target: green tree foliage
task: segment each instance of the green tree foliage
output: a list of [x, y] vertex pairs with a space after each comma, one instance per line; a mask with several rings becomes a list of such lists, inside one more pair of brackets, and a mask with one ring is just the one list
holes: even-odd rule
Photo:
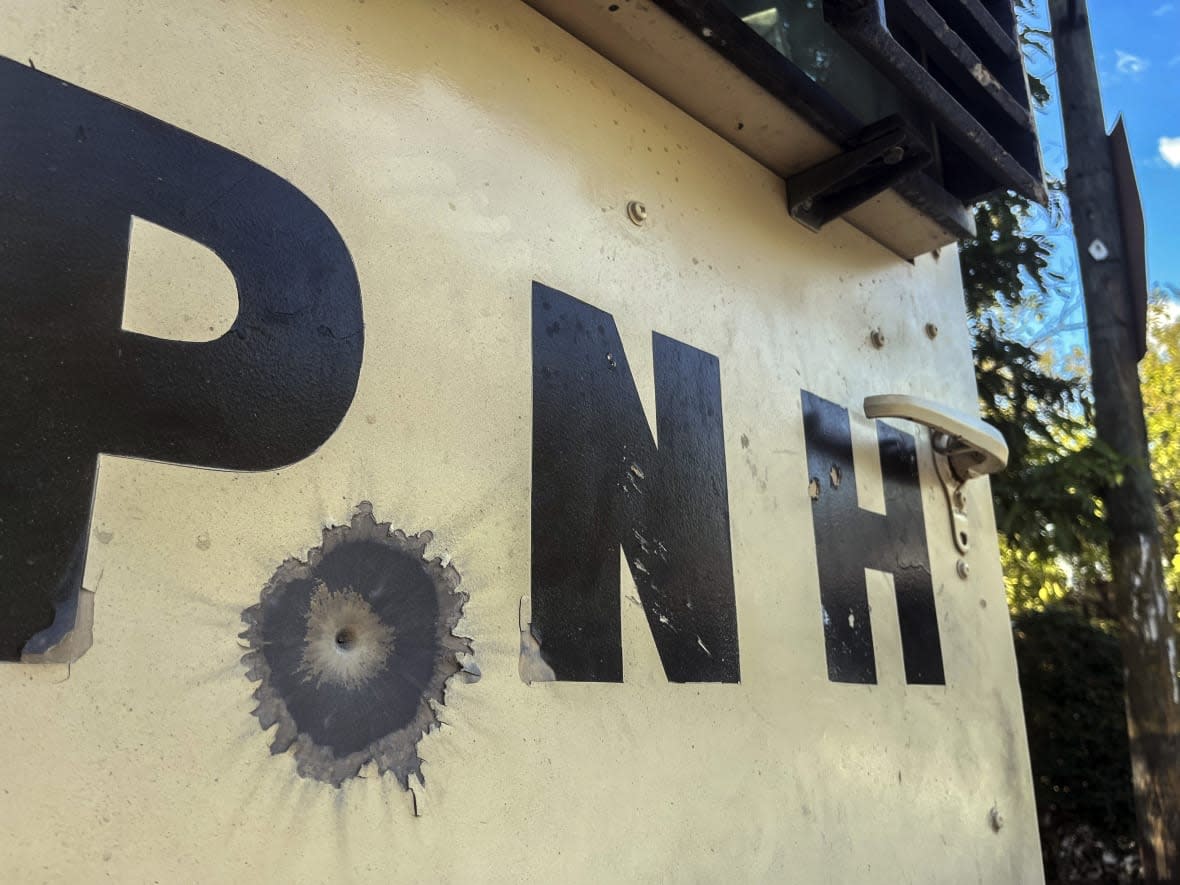
[[[983, 417], [1000, 430], [1009, 446], [1009, 469], [992, 478], [993, 499], [1004, 553], [1010, 603], [1019, 608], [1040, 608], [1069, 590], [1106, 580], [1105, 530], [1099, 493], [1107, 484], [1120, 482], [1118, 458], [1093, 440], [1090, 399], [1082, 374], [1054, 364], [1053, 354], [1039, 352], [1019, 331], [1030, 316], [1034, 325], [1043, 323], [1050, 302], [1061, 297], [1057, 289], [1065, 280], [1054, 269], [1054, 232], [1065, 226], [1061, 183], [1051, 181], [1047, 223], [1034, 224], [1040, 210], [1015, 193], [1002, 194], [975, 207], [976, 238], [961, 243], [960, 256]], [[1016, 0], [1021, 42], [1030, 70], [1040, 61], [1051, 62], [1051, 33], [1038, 25], [1035, 0]], [[1051, 98], [1045, 81], [1030, 73], [1028, 80], [1033, 105], [1042, 108]]]
[[[1047, 877], [1051, 880], [1082, 875], [1118, 882], [1118, 875], [1103, 866], [1102, 857], [1133, 858], [1134, 818], [1119, 646], [1107, 628], [1114, 611], [1107, 593], [1106, 537], [1099, 491], [1120, 481], [1118, 460], [1094, 442], [1091, 406], [1084, 376], [1035, 346], [1022, 330], [1042, 324], [1063, 280], [1055, 274], [1053, 230], [1064, 224], [1062, 208], [1055, 201], [1046, 224], [1038, 209], [1019, 196], [1007, 193], [975, 207], [976, 238], [961, 244], [960, 257], [983, 418], [999, 428], [1009, 447], [1009, 469], [991, 479], [1009, 605], [1015, 616], [1014, 629]], [[1025, 50], [1045, 53], [1045, 33], [1025, 29]], [[1033, 98], [1043, 103], [1049, 95], [1042, 82], [1030, 82]], [[1180, 493], [1180, 417], [1178, 413], [1176, 489]], [[1180, 393], [1180, 362], [1175, 383]]]
[[[1053, 296], [1053, 240], [1033, 228], [1036, 209], [1017, 196], [1006, 195], [976, 207], [977, 238], [963, 244], [960, 252], [982, 416], [1001, 430], [1010, 448], [1009, 469], [991, 479], [1009, 606], [1014, 615], [1014, 629], [1046, 869], [1048, 880], [1126, 881], [1135, 860], [1135, 827], [1118, 641], [1107, 629], [1115, 613], [1110, 591], [1100, 490], [1121, 481], [1119, 460], [1095, 442], [1085, 380], [1021, 339], [1021, 330], [1044, 316]], [[1175, 409], [1176, 501], [1180, 503], [1180, 397], [1160, 393]], [[1180, 333], [1177, 329], [1177, 360], [1167, 366], [1180, 393]]]
[[[975, 211], [977, 237], [962, 244], [960, 255], [969, 320], [974, 341], [976, 376], [984, 418], [1001, 430], [1009, 447], [1009, 469], [991, 479], [998, 527], [1009, 547], [1035, 556], [1037, 570], [1060, 554], [1084, 561], [1097, 555], [1106, 541], [1097, 492], [1104, 482], [1117, 481], [1117, 460], [1093, 442], [1090, 430], [1090, 405], [1082, 381], [1056, 372], [1049, 357], [1017, 339], [1014, 329], [1022, 313], [1042, 311], [1049, 295], [1051, 243], [1047, 235], [1028, 230], [1033, 208], [1023, 198], [1010, 194], [979, 205]], [[1011, 561], [1014, 568], [1031, 559], [1019, 557]], [[1015, 576], [1026, 584], [1035, 578], [1029, 574]]]
[[[991, 479], [1008, 600], [1012, 613], [1047, 879], [1120, 882], [1134, 863], [1134, 817], [1119, 644], [1106, 628], [1115, 612], [1110, 597], [1100, 490], [1120, 481], [1118, 460], [1094, 442], [1088, 391], [1081, 376], [1062, 371], [1052, 358], [1021, 340], [1021, 329], [1044, 316], [1055, 280], [1052, 273], [1053, 240], [1034, 229], [1034, 207], [1011, 193], [976, 207], [977, 238], [961, 245], [960, 257], [983, 417], [1002, 431], [1010, 450], [1009, 469]], [[1176, 401], [1176, 501], [1180, 502], [1180, 397]], [[1180, 393], [1180, 358], [1168, 365]]]
[[1104, 623], [1091, 621], [1074, 607], [1057, 603], [1039, 611], [1028, 611], [1014, 617], [1014, 634], [1047, 878], [1051, 881], [1093, 880], [1096, 873], [1105, 881], [1119, 881], [1110, 861], [1133, 856], [1136, 827], [1123, 696], [1122, 662], [1119, 643]]
[[1163, 292], [1156, 292], [1150, 312], [1150, 339], [1148, 352], [1140, 366], [1141, 383], [1152, 466], [1160, 508], [1161, 536], [1170, 565], [1166, 572], [1170, 590], [1174, 594], [1180, 592], [1180, 468], [1180, 320], [1175, 312], [1175, 303], [1167, 301]]
[[1008, 607], [1011, 612], [1042, 611], [1047, 605], [1067, 599], [1070, 589], [1071, 575], [1057, 558], [1009, 544], [1001, 536], [1000, 543], [1001, 563], [1005, 577]]
[[[1054, 257], [1055, 233], [1067, 228], [1059, 184], [1050, 185], [1054, 201], [1046, 220], [1039, 208], [1012, 194], [1001, 195], [975, 208], [976, 238], [962, 244], [960, 253], [983, 418], [1001, 429], [1010, 449], [1009, 469], [991, 480], [1023, 696], [1048, 881], [1133, 881], [1136, 863], [1136, 828], [1123, 697], [1122, 664], [1109, 577], [1101, 493], [1121, 483], [1122, 463], [1094, 439], [1084, 354], [1046, 353], [1041, 332], [1062, 296], [1061, 288], [1077, 284], [1054, 273], [1064, 262]], [[1158, 485], [1173, 593], [1180, 583], [1180, 326], [1156, 299], [1151, 353], [1141, 366], [1151, 454]], [[1018, 0], [1025, 54], [1050, 60], [1048, 34], [1027, 25], [1035, 13], [1029, 0]], [[1049, 98], [1045, 83], [1030, 77], [1030, 93], [1040, 106]]]

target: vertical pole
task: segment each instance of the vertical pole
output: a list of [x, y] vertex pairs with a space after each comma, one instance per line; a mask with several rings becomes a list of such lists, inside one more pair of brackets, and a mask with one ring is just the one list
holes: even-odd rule
[[1136, 330], [1129, 288], [1113, 167], [1102, 109], [1086, 0], [1049, 0], [1068, 159], [1067, 190], [1078, 253], [1086, 308], [1098, 439], [1113, 449], [1124, 462], [1122, 484], [1106, 489], [1103, 495], [1110, 535], [1109, 547], [1124, 666], [1126, 707], [1141, 858], [1147, 882], [1180, 882], [1180, 683], [1177, 678], [1177, 635], [1172, 605], [1164, 583], [1154, 487], [1150, 466], [1134, 339]]

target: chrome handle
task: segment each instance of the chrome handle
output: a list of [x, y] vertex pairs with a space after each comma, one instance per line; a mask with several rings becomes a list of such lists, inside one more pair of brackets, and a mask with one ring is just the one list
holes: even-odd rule
[[[998, 472], [1007, 467], [1008, 447], [1003, 437], [997, 429], [978, 418], [922, 398], [897, 394], [867, 396], [864, 401], [864, 414], [870, 418], [899, 418], [922, 424], [930, 429], [934, 466], [945, 492], [950, 512], [953, 542], [960, 554], [966, 554], [970, 546], [970, 530], [963, 487], [968, 480]], [[963, 578], [967, 575], [965, 564], [961, 562], [959, 572]]]
[[963, 481], [999, 472], [1007, 466], [1008, 448], [1003, 437], [996, 428], [979, 419], [929, 400], [898, 393], [865, 397], [864, 410], [868, 418], [900, 418], [916, 422], [932, 429], [935, 448], [947, 457], [956, 476]]

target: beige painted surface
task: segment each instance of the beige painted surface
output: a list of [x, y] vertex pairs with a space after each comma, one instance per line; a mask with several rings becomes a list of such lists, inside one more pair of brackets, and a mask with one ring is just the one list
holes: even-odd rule
[[[96, 592], [94, 647], [75, 665], [0, 665], [0, 861], [6, 881], [557, 881], [1040, 882], [1041, 872], [1018, 687], [986, 487], [970, 489], [975, 539], [969, 583], [957, 579], [944, 498], [923, 456], [924, 501], [948, 685], [905, 686], [889, 579], [870, 572], [880, 685], [833, 685], [826, 677], [799, 395], [801, 387], [848, 406], [873, 393], [915, 393], [971, 412], [976, 403], [954, 250], [907, 264], [842, 223], [815, 236], [787, 218], [780, 180], [518, 2], [85, 2], [1, 0], [0, 51], [234, 149], [291, 181], [328, 213], [350, 248], [362, 286], [367, 336], [358, 394], [338, 431], [309, 459], [283, 470], [251, 475], [102, 457], [85, 585]], [[654, 415], [649, 334], [655, 329], [720, 357], [742, 671], [741, 685], [668, 685], [639, 608], [624, 603], [625, 684], [524, 684], [517, 675], [518, 605], [530, 588], [530, 285], [535, 278], [613, 313], [649, 417]], [[435, 532], [433, 551], [451, 556], [471, 597], [464, 618], [484, 679], [450, 687], [443, 728], [422, 741], [427, 784], [417, 789], [420, 814], [391, 779], [366, 778], [336, 788], [298, 778], [291, 754], [270, 757], [239, 658], [239, 617], [281, 561], [318, 543], [321, 526], [345, 522], [361, 499], [397, 527]], [[151, 230], [136, 232], [125, 326], [168, 337], [215, 337], [233, 317], [233, 291], [194, 297], [193, 273], [230, 287], [213, 258]], [[863, 505], [882, 507], [870, 424], [853, 412]], [[629, 198], [646, 202], [650, 221], [640, 229], [625, 218]], [[868, 345], [871, 328], [885, 331], [885, 349]], [[1005, 820], [998, 833], [988, 822], [993, 805]]]

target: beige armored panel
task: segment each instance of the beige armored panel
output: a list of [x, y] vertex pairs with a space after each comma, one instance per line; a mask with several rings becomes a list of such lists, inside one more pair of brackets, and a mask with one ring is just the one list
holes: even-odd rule
[[1025, 733], [986, 478], [962, 468], [947, 440], [975, 439], [995, 469], [978, 413], [955, 247], [907, 259], [842, 220], [813, 233], [787, 215], [783, 179], [522, 2], [7, 2], [0, 3], [0, 196], [5, 406], [0, 421], [0, 709], [0, 864], [5, 882], [567, 881], [1040, 882], [1041, 871]]

